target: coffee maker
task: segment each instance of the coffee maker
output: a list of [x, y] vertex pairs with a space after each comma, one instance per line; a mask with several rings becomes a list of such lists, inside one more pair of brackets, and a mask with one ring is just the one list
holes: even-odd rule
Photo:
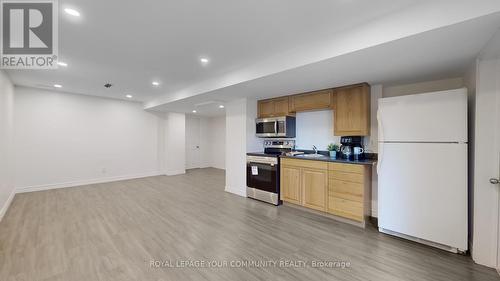
[[365, 159], [364, 154], [364, 149], [362, 144], [363, 142], [363, 137], [359, 136], [343, 136], [345, 137], [341, 137], [340, 143], [341, 143], [340, 151], [342, 160], [343, 159], [350, 160], [361, 160]]

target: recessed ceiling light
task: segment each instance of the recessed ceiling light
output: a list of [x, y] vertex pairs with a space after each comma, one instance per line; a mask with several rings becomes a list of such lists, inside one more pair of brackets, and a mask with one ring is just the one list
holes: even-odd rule
[[219, 105], [219, 108], [222, 109], [226, 106], [223, 105]]
[[193, 110], [192, 113], [197, 113], [197, 111], [195, 110]]
[[127, 94], [126, 97], [127, 98], [131, 99], [133, 96], [129, 94]]
[[205, 65], [209, 63], [210, 60], [208, 58], [204, 57], [202, 57], [201, 59], [200, 57], [200, 62]]
[[64, 11], [68, 14], [72, 16], [74, 16], [79, 17], [80, 15], [80, 13], [76, 10], [69, 8], [65, 8]]
[[69, 65], [67, 63], [60, 61], [59, 61], [56, 63], [60, 66], [66, 67]]
[[57, 84], [52, 85], [56, 88], [62, 88], [62, 85], [58, 84]]
[[153, 81], [152, 84], [154, 86], [158, 86], [161, 84], [157, 81]]

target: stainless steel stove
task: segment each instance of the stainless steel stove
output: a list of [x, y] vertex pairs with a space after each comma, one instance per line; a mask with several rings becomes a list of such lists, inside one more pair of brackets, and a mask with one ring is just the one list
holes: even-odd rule
[[280, 160], [279, 155], [290, 151], [295, 147], [295, 140], [287, 139], [264, 140], [264, 152], [252, 153], [247, 153], [247, 196], [254, 199], [255, 199], [276, 205], [282, 204], [279, 199], [280, 181], [280, 169], [279, 164]]

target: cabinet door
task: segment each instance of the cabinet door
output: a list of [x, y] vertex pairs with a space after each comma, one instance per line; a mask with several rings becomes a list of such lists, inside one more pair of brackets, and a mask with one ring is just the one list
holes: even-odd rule
[[275, 104], [274, 100], [265, 100], [261, 101], [258, 101], [258, 114], [260, 118], [271, 117], [276, 116], [274, 115], [275, 109]]
[[306, 207], [322, 211], [326, 211], [326, 204], [328, 181], [328, 174], [327, 170], [302, 169], [302, 179], [303, 201], [303, 206]]
[[300, 168], [297, 167], [281, 166], [281, 187], [280, 185], [281, 191], [281, 200], [292, 203], [300, 205], [302, 200], [301, 191], [300, 172]]
[[274, 112], [275, 116], [284, 116], [289, 114], [289, 98], [287, 97], [283, 98], [280, 98], [274, 99]]
[[370, 100], [369, 87], [365, 85], [351, 88], [339, 89], [336, 92], [336, 109], [334, 115], [334, 133], [338, 136], [364, 136], [369, 135], [370, 125]]
[[332, 107], [332, 98], [333, 90], [330, 89], [314, 92], [297, 95], [290, 97], [291, 101], [291, 111], [293, 112], [302, 111], [324, 109]]

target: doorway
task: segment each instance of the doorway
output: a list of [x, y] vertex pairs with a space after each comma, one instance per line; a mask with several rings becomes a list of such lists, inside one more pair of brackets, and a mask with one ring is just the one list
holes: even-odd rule
[[201, 124], [200, 118], [191, 116], [186, 116], [186, 169], [193, 169], [201, 167], [201, 151], [200, 147], [201, 129], [200, 122]]

